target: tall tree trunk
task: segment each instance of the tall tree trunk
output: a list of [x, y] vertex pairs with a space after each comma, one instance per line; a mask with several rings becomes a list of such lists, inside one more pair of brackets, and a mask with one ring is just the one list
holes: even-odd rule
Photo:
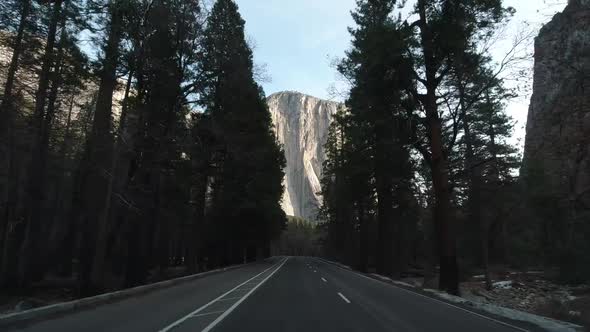
[[101, 76], [92, 131], [89, 141], [87, 155], [87, 163], [83, 194], [85, 202], [84, 235], [81, 264], [83, 269], [79, 274], [82, 294], [91, 294], [103, 289], [104, 268], [108, 233], [108, 218], [104, 217], [108, 213], [109, 193], [109, 184], [112, 173], [108, 173], [111, 168], [113, 141], [111, 130], [111, 121], [113, 96], [117, 83], [116, 72], [119, 61], [120, 53], [119, 44], [121, 40], [123, 31], [123, 14], [119, 6], [119, 1], [113, 0], [109, 3], [111, 16], [108, 36], [104, 51], [105, 56]]
[[376, 137], [375, 175], [377, 198], [377, 218], [378, 225], [377, 254], [377, 273], [388, 276], [393, 276], [394, 272], [398, 275], [399, 271], [394, 271], [394, 256], [399, 253], [394, 253], [394, 244], [392, 243], [393, 227], [393, 191], [391, 173], [391, 165], [387, 156], [391, 153], [387, 148], [391, 148], [385, 141], [386, 134], [382, 128], [377, 128]]
[[51, 87], [48, 98], [46, 115], [45, 113], [41, 134], [48, 138], [50, 133], [58, 104], [59, 89], [60, 89], [63, 83], [63, 61], [67, 39], [66, 20], [66, 16], [62, 14], [61, 31], [60, 38], [57, 49], [57, 54], [53, 72], [51, 76]]
[[203, 238], [199, 236], [199, 231], [204, 224], [207, 186], [209, 157], [208, 155], [204, 161], [200, 160], [194, 162], [201, 164], [203, 167], [196, 167], [196, 177], [193, 201], [195, 202], [192, 223], [189, 225], [190, 229], [189, 233], [190, 235], [187, 240], [188, 254], [188, 259], [187, 267], [189, 272], [192, 273], [198, 272], [199, 266], [199, 249], [202, 243]]
[[[490, 141], [490, 150], [493, 168], [492, 169], [491, 178], [493, 182], [494, 194], [496, 193], [499, 188], [501, 188], [501, 180], [499, 170], [500, 164], [499, 166], [498, 150], [496, 140], [496, 131], [492, 120], [492, 116], [490, 114], [490, 119], [488, 119], [488, 133]], [[506, 218], [502, 218], [498, 221], [500, 224], [500, 231], [502, 250], [502, 259], [505, 264], [508, 260], [508, 240]], [[490, 104], [489, 97], [487, 96], [488, 102]], [[491, 289], [491, 280], [489, 283]]]
[[16, 166], [15, 159], [15, 132], [14, 124], [16, 112], [13, 93], [14, 86], [20, 58], [24, 48], [23, 41], [25, 33], [25, 28], [31, 9], [31, 5], [30, 0], [22, 0], [21, 14], [17, 34], [13, 46], [13, 52], [7, 74], [2, 100], [0, 106], [0, 160], [2, 160], [2, 164], [0, 164], [0, 173], [6, 174], [5, 183], [1, 182], [5, 179], [0, 179], [0, 217], [0, 279], [2, 279], [3, 272], [2, 265], [5, 242], [8, 232], [9, 223], [12, 218], [15, 207], [13, 202], [16, 198], [16, 183], [17, 179], [14, 175]]
[[8, 69], [1, 106], [0, 107], [0, 114], [5, 114], [10, 111], [9, 107], [13, 107], [12, 103], [13, 101], [13, 91], [17, 71], [19, 64], [20, 56], [24, 48], [23, 41], [25, 33], [25, 27], [31, 11], [31, 4], [30, 0], [22, 0], [21, 14], [16, 37], [13, 44], [13, 51], [10, 64]]
[[360, 225], [360, 249], [359, 266], [359, 270], [364, 273], [368, 273], [369, 255], [369, 218], [365, 215], [366, 213], [365, 205], [363, 199], [361, 198], [358, 203], [357, 211]]
[[[82, 123], [82, 131], [85, 136], [85, 146], [83, 151], [80, 156], [75, 156], [72, 160], [78, 160], [78, 164], [75, 169], [75, 173], [72, 182], [72, 190], [70, 207], [67, 213], [66, 222], [66, 233], [60, 247], [61, 262], [59, 269], [60, 274], [66, 276], [72, 275], [74, 271], [73, 258], [76, 257], [75, 253], [78, 253], [77, 257], [79, 260], [77, 267], [78, 277], [81, 280], [80, 272], [83, 264], [79, 261], [84, 257], [81, 253], [84, 248], [89, 245], [79, 240], [82, 236], [83, 231], [83, 227], [82, 223], [85, 215], [86, 208], [84, 205], [84, 185], [85, 177], [88, 172], [88, 162], [89, 130], [89, 126], [94, 116], [94, 112], [89, 109], [84, 116]], [[95, 104], [96, 94], [92, 99], [91, 104]], [[88, 240], [88, 238], [83, 238], [83, 240]]]
[[439, 289], [455, 294], [459, 294], [458, 281], [458, 267], [456, 253], [456, 241], [453, 227], [451, 219], [452, 217], [451, 213], [452, 209], [448, 171], [448, 163], [443, 151], [442, 142], [442, 128], [436, 107], [436, 100], [430, 103], [430, 107], [435, 109], [436, 119], [434, 114], [429, 114], [429, 123], [431, 138], [430, 144], [432, 155], [431, 168], [435, 198], [436, 199], [434, 216], [435, 222], [435, 229], [438, 241], [438, 250], [440, 267], [439, 284]]
[[484, 272], [487, 290], [492, 288], [489, 267], [489, 229], [488, 220], [482, 216], [481, 202], [482, 180], [479, 168], [475, 159], [473, 144], [473, 138], [470, 127], [469, 118], [465, 112], [464, 106], [461, 106], [463, 110], [463, 120], [464, 140], [466, 149], [465, 154], [466, 160], [465, 164], [469, 180], [469, 191], [468, 206], [470, 222], [479, 225], [480, 231], [479, 233], [481, 253], [481, 261]]
[[456, 241], [452, 221], [452, 209], [447, 157], [445, 153], [442, 131], [442, 122], [439, 115], [436, 92], [439, 83], [437, 75], [438, 69], [431, 28], [426, 13], [426, 0], [418, 0], [418, 10], [420, 18], [419, 26], [421, 31], [421, 45], [424, 55], [426, 79], [426, 94], [423, 104], [426, 112], [431, 156], [430, 165], [432, 176], [435, 199], [435, 208], [434, 215], [436, 232], [438, 240], [438, 250], [440, 267], [439, 284], [439, 289], [455, 294], [459, 294], [459, 279], [456, 252]]
[[72, 162], [68, 158], [68, 149], [71, 143], [72, 137], [72, 120], [75, 97], [73, 93], [68, 101], [69, 105], [64, 134], [64, 138], [58, 150], [60, 174], [56, 182], [56, 195], [53, 202], [54, 218], [51, 238], [51, 242], [54, 246], [52, 248], [52, 253], [57, 266], [58, 266], [58, 271], [61, 275], [62, 262], [66, 259], [71, 260], [71, 256], [65, 258], [62, 251], [64, 247], [63, 241], [66, 237], [69, 226], [69, 218], [63, 214], [66, 211], [64, 193], [68, 176], [68, 163]]
[[102, 208], [98, 217], [99, 232], [96, 246], [92, 272], [90, 277], [93, 284], [98, 285], [101, 283], [104, 277], [104, 268], [102, 265], [105, 259], [107, 248], [108, 236], [110, 228], [112, 213], [113, 192], [115, 184], [117, 172], [117, 167], [119, 159], [121, 146], [124, 144], [123, 139], [123, 133], [125, 129], [127, 120], [129, 107], [128, 108], [130, 90], [134, 72], [130, 72], [127, 81], [122, 106], [119, 125], [117, 132], [117, 139], [113, 148], [111, 158], [111, 163], [107, 171], [107, 186]]
[[[41, 141], [48, 149], [49, 137], [52, 125], [58, 103], [57, 101], [61, 85], [63, 80], [62, 73], [63, 66], [61, 65], [63, 54], [64, 41], [66, 37], [65, 29], [63, 29], [60, 39], [60, 43], [58, 47], [58, 55], [56, 61], [56, 67], [53, 74], [51, 90], [49, 94], [47, 114], [45, 118], [43, 133], [46, 137]], [[62, 194], [60, 188], [62, 180], [65, 176], [64, 171], [60, 175], [56, 182], [55, 194], [51, 201], [51, 207], [49, 215], [52, 220], [55, 222], [58, 211], [58, 202]], [[64, 139], [58, 151], [59, 157], [65, 157], [61, 152], [65, 152], [64, 143], [67, 140], [66, 135], [70, 135], [70, 131], [73, 103], [73, 98], [71, 97], [68, 104], [70, 105], [67, 117]], [[45, 153], [45, 158], [48, 156]]]
[[[140, 40], [136, 40], [133, 64], [130, 71], [125, 91], [126, 96], [123, 103], [123, 110], [117, 136], [116, 151], [117, 161], [115, 171], [115, 182], [113, 186], [113, 191], [116, 196], [115, 210], [111, 214], [111, 220], [116, 223], [118, 228], [123, 230], [119, 235], [123, 242], [127, 244], [125, 261], [130, 263], [124, 271], [124, 287], [136, 286], [143, 283], [144, 273], [140, 271], [144, 265], [141, 253], [144, 252], [140, 238], [146, 223], [141, 221], [139, 216], [140, 212], [136, 207], [137, 201], [133, 194], [132, 183], [136, 178], [139, 165], [141, 144], [145, 131], [145, 113], [143, 107], [143, 102], [145, 98], [146, 75], [144, 69], [145, 57], [143, 53], [144, 48]], [[135, 101], [132, 105], [129, 98], [133, 76], [137, 79], [134, 91], [136, 91]]]
[[[396, 221], [394, 225], [394, 235], [393, 237], [395, 252], [398, 256], [395, 261], [399, 275], [406, 270], [410, 261], [410, 257], [413, 247], [414, 232], [416, 220], [414, 216], [416, 209], [413, 193], [411, 186], [411, 180], [413, 177], [413, 170], [410, 164], [410, 155], [409, 150], [405, 148], [401, 140], [396, 139], [395, 144], [393, 149], [395, 157], [395, 166], [396, 171], [394, 175], [396, 179], [394, 183], [395, 193], [394, 202], [398, 204], [394, 209], [394, 217]], [[397, 133], [404, 133], [404, 128], [398, 124], [393, 131]]]
[[124, 234], [127, 244], [127, 261], [124, 279], [124, 286], [129, 287], [136, 286], [144, 283], [147, 271], [147, 264], [144, 259], [147, 245], [145, 240], [147, 231], [146, 221], [139, 220], [144, 217], [142, 213], [135, 205], [139, 205], [135, 187], [135, 183], [139, 177], [139, 168], [141, 164], [141, 151], [146, 128], [146, 113], [144, 108], [146, 95], [146, 74], [144, 68], [145, 61], [143, 51], [143, 46], [139, 45], [139, 49], [136, 68], [137, 76], [137, 106], [133, 113], [137, 117], [136, 121], [137, 127], [133, 131], [127, 133], [131, 139], [127, 147], [125, 159], [121, 164], [120, 174], [125, 175], [124, 180], [119, 183], [120, 191], [124, 193], [127, 199], [133, 198], [132, 205], [128, 204], [124, 207], [117, 218], [122, 222], [125, 220], [125, 230]]
[[47, 100], [49, 84], [51, 79], [51, 67], [55, 65], [56, 69], [60, 64], [55, 64], [55, 44], [58, 24], [62, 19], [62, 8], [63, 0], [57, 0], [54, 5], [46, 43], [35, 101], [35, 107], [33, 117], [33, 137], [32, 158], [28, 174], [29, 180], [27, 196], [27, 211], [25, 237], [21, 249], [19, 264], [19, 277], [21, 286], [28, 287], [33, 277], [42, 278], [38, 256], [40, 243], [39, 235], [41, 228], [41, 220], [44, 213], [43, 205], [44, 200], [49, 133], [49, 129], [46, 125], [46, 119], [50, 119], [45, 110]]
[[462, 73], [459, 68], [458, 73], [459, 77], [458, 88], [460, 96], [460, 104], [465, 146], [465, 162], [466, 172], [468, 176], [469, 183], [468, 210], [471, 223], [479, 225], [479, 236], [481, 253], [481, 262], [484, 272], [486, 287], [489, 291], [492, 287], [491, 278], [489, 268], [489, 225], [488, 221], [482, 214], [481, 200], [482, 182], [482, 178], [481, 171], [475, 156], [473, 141], [474, 137], [471, 131], [470, 117], [465, 106], [465, 100], [466, 96]]

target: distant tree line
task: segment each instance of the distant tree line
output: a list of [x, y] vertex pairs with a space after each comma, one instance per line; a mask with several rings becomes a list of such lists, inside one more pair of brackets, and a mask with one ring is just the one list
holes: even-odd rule
[[[352, 15], [356, 25], [349, 29], [352, 36], [352, 46], [338, 66], [339, 71], [351, 85], [346, 103], [333, 122], [326, 147], [327, 155], [322, 183], [324, 199], [321, 216], [326, 234], [326, 254], [366, 271], [374, 268], [378, 273], [399, 278], [408, 271], [418, 268], [424, 273], [426, 285], [457, 294], [461, 273], [472, 266], [485, 270], [487, 285], [491, 287], [489, 262], [508, 264], [518, 261], [537, 265], [535, 250], [531, 245], [525, 259], [521, 259], [511, 250], [527, 240], [523, 235], [511, 233], [522, 226], [515, 214], [523, 200], [517, 187], [517, 177], [520, 160], [518, 149], [508, 142], [513, 130], [513, 120], [505, 113], [505, 104], [515, 93], [506, 88], [502, 73], [509, 61], [517, 61], [511, 53], [500, 64], [492, 61], [489, 51], [496, 32], [513, 15], [513, 9], [503, 7], [501, 0], [446, 1], [442, 0], [416, 0], [408, 19], [403, 19], [398, 7], [406, 5], [404, 1], [386, 0], [359, 0]], [[438, 284], [432, 283], [438, 274]]]
[[318, 228], [317, 224], [298, 217], [288, 216], [288, 221], [285, 229], [281, 236], [273, 242], [271, 248], [273, 255], [278, 256], [321, 256], [323, 246], [322, 246], [320, 229]]
[[26, 292], [50, 274], [73, 279], [80, 296], [111, 289], [134, 286], [165, 277], [167, 268], [182, 266], [187, 274], [270, 255], [270, 242], [279, 235], [287, 219], [280, 207], [285, 156], [276, 140], [263, 91], [255, 81], [252, 51], [244, 37], [244, 23], [233, 0], [218, 0], [206, 14], [200, 0], [5, 0], [0, 3], [0, 48], [7, 59], [2, 58], [0, 108], [0, 288]]

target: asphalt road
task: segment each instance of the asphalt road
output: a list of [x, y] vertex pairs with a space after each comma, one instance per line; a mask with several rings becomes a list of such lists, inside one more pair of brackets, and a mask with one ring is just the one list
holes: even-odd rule
[[81, 331], [88, 332], [119, 331], [137, 332], [142, 331], [165, 332], [169, 331], [182, 332], [209, 331], [221, 332], [238, 331], [273, 332], [290, 331], [320, 332], [345, 331], [476, 331], [480, 332], [503, 331], [523, 331], [527, 329], [483, 315], [366, 277], [362, 275], [313, 258], [292, 257], [288, 258], [278, 258], [210, 276], [188, 283], [31, 325], [14, 331], [41, 332]]

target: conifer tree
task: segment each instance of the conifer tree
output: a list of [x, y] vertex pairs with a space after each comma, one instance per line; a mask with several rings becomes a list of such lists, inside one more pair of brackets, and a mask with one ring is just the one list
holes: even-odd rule
[[409, 160], [407, 127], [402, 101], [404, 89], [409, 82], [407, 69], [409, 65], [405, 52], [405, 37], [400, 27], [401, 22], [391, 18], [397, 1], [385, 0], [357, 2], [358, 10], [352, 14], [357, 26], [350, 30], [353, 37], [352, 49], [347, 52], [347, 57], [339, 66], [339, 71], [353, 83], [347, 104], [354, 122], [365, 129], [364, 136], [356, 139], [367, 140], [371, 145], [372, 167], [374, 171], [377, 200], [378, 237], [377, 244], [377, 269], [379, 273], [399, 276], [401, 268], [401, 249], [400, 245], [402, 217], [401, 206], [409, 206], [399, 201], [406, 199], [401, 193], [411, 180], [403, 177], [408, 175]]
[[215, 157], [211, 217], [219, 233], [224, 235], [213, 244], [218, 248], [218, 252], [224, 252], [222, 259], [231, 262], [242, 261], [244, 256], [253, 255], [252, 251], [268, 252], [270, 239], [277, 236], [285, 222], [285, 216], [280, 206], [283, 188], [282, 183], [285, 159], [272, 130], [271, 118], [262, 89], [255, 81], [253, 74], [253, 54], [245, 39], [244, 29], [245, 23], [238, 11], [238, 7], [233, 0], [218, 0], [213, 7], [207, 21], [204, 43], [202, 98], [201, 102], [211, 119], [212, 131], [216, 138]]

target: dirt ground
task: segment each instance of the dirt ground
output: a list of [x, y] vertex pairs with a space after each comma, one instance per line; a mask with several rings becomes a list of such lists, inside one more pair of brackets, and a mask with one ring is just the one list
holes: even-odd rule
[[[492, 274], [493, 289], [488, 291], [485, 286], [484, 275], [475, 275], [460, 284], [461, 296], [471, 301], [496, 305], [560, 320], [570, 322], [584, 326], [590, 331], [590, 285], [582, 285], [572, 286], [556, 284], [545, 277], [544, 273], [540, 271], [506, 271]], [[420, 287], [422, 283], [422, 278], [403, 278], [404, 282]]]
[[0, 315], [9, 314], [15, 312], [26, 310], [53, 304], [72, 300], [76, 298], [74, 289], [69, 287], [52, 287], [48, 288], [42, 287], [35, 287], [31, 293], [31, 295], [15, 294], [0, 294]]

